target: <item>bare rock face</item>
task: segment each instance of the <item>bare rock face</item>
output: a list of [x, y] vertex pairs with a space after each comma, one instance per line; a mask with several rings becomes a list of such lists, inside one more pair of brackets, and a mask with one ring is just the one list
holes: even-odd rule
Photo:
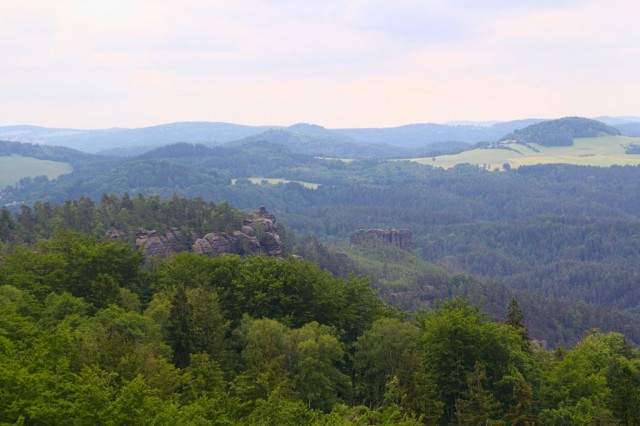
[[260, 243], [256, 237], [252, 237], [240, 231], [232, 231], [232, 248], [234, 253], [241, 255], [257, 255], [262, 252], [261, 248]]
[[202, 238], [197, 239], [192, 247], [192, 251], [199, 254], [213, 256], [226, 253], [232, 253], [233, 251], [231, 245], [232, 240], [228, 233], [221, 232], [211, 233], [207, 234]]
[[269, 213], [266, 208], [265, 206], [260, 206], [256, 212], [253, 214], [257, 215], [257, 217], [265, 219], [269, 219], [274, 225], [276, 221], [276, 219], [275, 215]]
[[[154, 256], [165, 258], [176, 252], [191, 251], [202, 255], [215, 256], [223, 254], [254, 255], [264, 254], [273, 257], [281, 257], [283, 253], [283, 245], [277, 232], [275, 216], [269, 213], [265, 207], [261, 206], [257, 211], [250, 214], [243, 220], [243, 224], [240, 229], [229, 232], [216, 232], [208, 233], [203, 236], [187, 234], [179, 228], [171, 228], [163, 233], [153, 230], [140, 230], [135, 235], [135, 248], [142, 248], [144, 256]], [[115, 229], [109, 229], [105, 235], [111, 240], [131, 240], [130, 233]]]
[[171, 228], [166, 231], [164, 235], [167, 240], [167, 243], [172, 252], [176, 252], [188, 250], [191, 245], [190, 243], [193, 238], [193, 236], [185, 234], [181, 229], [177, 228]]
[[[183, 231], [178, 228], [170, 228], [162, 234], [154, 230], [143, 230], [136, 233], [135, 248], [142, 248], [144, 256], [157, 256], [162, 258], [167, 257], [172, 253], [188, 250], [190, 246], [190, 238]], [[120, 230], [119, 237], [124, 236]]]
[[240, 230], [235, 230], [230, 233], [220, 232], [210, 233], [201, 238], [196, 239], [193, 245], [192, 250], [197, 253], [205, 255], [214, 256], [225, 253], [230, 253], [242, 255], [256, 255], [263, 254], [273, 257], [281, 257], [283, 253], [283, 245], [277, 232], [275, 224], [276, 220], [275, 216], [269, 213], [265, 207], [261, 206], [258, 210], [250, 214], [243, 219], [243, 224]]
[[402, 249], [409, 249], [413, 248], [412, 235], [410, 230], [406, 229], [388, 228], [390, 229], [361, 229], [352, 233], [350, 236], [350, 243], [351, 247], [360, 247], [369, 242], [381, 242], [392, 245]]
[[171, 252], [167, 238], [160, 234], [155, 230], [145, 230], [137, 233], [136, 235], [135, 248], [142, 248], [144, 256], [158, 256], [163, 258], [169, 256]]
[[110, 228], [106, 233], [105, 237], [111, 241], [115, 241], [123, 239], [127, 237], [127, 233], [123, 231], [114, 228]]
[[274, 257], [281, 257], [283, 252], [282, 245], [279, 235], [275, 233], [266, 232], [264, 236], [261, 241], [261, 244], [263, 248], [265, 253], [269, 256]]

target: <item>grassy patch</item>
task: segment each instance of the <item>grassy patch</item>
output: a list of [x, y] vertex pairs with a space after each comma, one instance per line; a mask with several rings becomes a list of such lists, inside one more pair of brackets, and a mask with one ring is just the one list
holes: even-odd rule
[[38, 159], [14, 154], [9, 156], [0, 156], [0, 188], [15, 184], [21, 179], [27, 177], [46, 176], [50, 179], [54, 179], [63, 174], [71, 173], [72, 169], [71, 165], [67, 163]]
[[627, 147], [632, 144], [640, 142], [640, 138], [617, 136], [602, 136], [590, 138], [576, 138], [572, 146], [547, 147], [536, 144], [525, 145], [513, 143], [503, 143], [491, 148], [480, 148], [453, 155], [446, 155], [435, 157], [409, 159], [418, 163], [431, 165], [435, 167], [450, 168], [460, 164], [473, 164], [491, 170], [502, 170], [504, 164], [508, 164], [513, 168], [528, 165], [558, 163], [607, 167], [615, 165], [640, 165], [640, 156], [625, 153]]

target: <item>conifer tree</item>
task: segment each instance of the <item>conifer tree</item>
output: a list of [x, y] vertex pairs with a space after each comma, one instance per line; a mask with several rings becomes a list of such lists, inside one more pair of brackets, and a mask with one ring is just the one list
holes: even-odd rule
[[189, 330], [189, 326], [191, 311], [184, 285], [179, 285], [175, 291], [170, 312], [169, 338], [173, 352], [173, 359], [176, 366], [181, 367], [186, 367], [189, 362], [189, 355], [191, 351], [190, 337]]

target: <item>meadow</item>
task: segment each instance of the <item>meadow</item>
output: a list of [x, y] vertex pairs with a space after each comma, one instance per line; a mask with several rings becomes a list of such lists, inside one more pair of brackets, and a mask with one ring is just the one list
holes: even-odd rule
[[530, 165], [559, 163], [577, 165], [609, 167], [615, 165], [640, 165], [640, 154], [626, 154], [625, 151], [628, 146], [640, 143], [640, 138], [619, 136], [602, 136], [590, 138], [575, 138], [572, 146], [547, 147], [536, 144], [523, 145], [511, 142], [506, 142], [484, 148], [480, 148], [456, 154], [433, 157], [415, 158], [408, 160], [419, 163], [447, 169], [460, 164], [473, 164], [489, 170], [503, 170], [506, 163], [512, 168]]
[[13, 154], [9, 156], [0, 156], [0, 188], [16, 184], [21, 179], [27, 177], [46, 176], [50, 179], [54, 179], [63, 174], [71, 173], [73, 169], [71, 165], [67, 163], [45, 160]]

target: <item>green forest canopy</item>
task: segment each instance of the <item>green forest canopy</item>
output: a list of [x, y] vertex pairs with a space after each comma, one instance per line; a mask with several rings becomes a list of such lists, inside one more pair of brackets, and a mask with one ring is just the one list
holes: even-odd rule
[[338, 279], [309, 262], [293, 259], [227, 256], [212, 258], [186, 253], [148, 263], [130, 245], [101, 240], [69, 230], [29, 246], [19, 245], [1, 254], [0, 267], [0, 419], [3, 423], [207, 424], [450, 424], [512, 424], [516, 420], [530, 424], [561, 425], [608, 423], [632, 424], [638, 421], [640, 366], [637, 348], [628, 344], [621, 334], [591, 332], [574, 349], [546, 351], [527, 340], [517, 304], [512, 303], [506, 323], [494, 322], [462, 298], [441, 303], [429, 312], [405, 319], [383, 305], [361, 278]]

